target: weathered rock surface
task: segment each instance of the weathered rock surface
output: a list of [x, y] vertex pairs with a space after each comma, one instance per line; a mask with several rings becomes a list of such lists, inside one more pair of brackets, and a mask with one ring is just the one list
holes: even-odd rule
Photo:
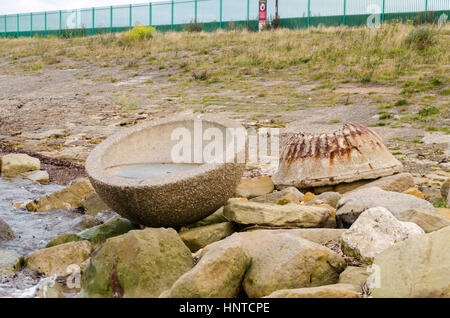
[[281, 199], [287, 195], [292, 194], [299, 200], [305, 195], [296, 188], [294, 187], [288, 187], [280, 191], [277, 191], [261, 196], [250, 199], [251, 202], [268, 203], [276, 203], [280, 201]]
[[372, 273], [368, 271], [366, 267], [349, 266], [340, 274], [338, 283], [341, 284], [348, 284], [358, 286], [361, 290], [361, 286], [366, 282], [368, 278]]
[[448, 198], [448, 197], [450, 190], [450, 178], [448, 178], [441, 186], [440, 190], [441, 192], [441, 196], [444, 198]]
[[342, 196], [340, 193], [336, 192], [324, 192], [305, 204], [308, 205], [314, 205], [317, 201], [321, 201], [329, 205], [335, 209], [337, 205]]
[[0, 218], [0, 241], [5, 241], [13, 239], [15, 237], [14, 233], [10, 227], [5, 221]]
[[312, 200], [316, 198], [316, 196], [312, 193], [310, 192], [308, 192], [302, 197], [301, 202], [307, 203], [312, 201]]
[[[263, 230], [241, 233], [236, 233], [225, 239], [209, 245], [199, 253], [200, 261], [192, 270], [179, 279], [169, 291], [161, 296], [174, 297], [234, 297], [238, 296], [241, 284], [246, 294], [250, 297], [259, 297], [266, 296], [277, 290], [316, 286], [336, 283], [339, 275], [345, 268], [346, 264], [343, 258], [329, 249], [300, 237], [304, 232], [313, 230], [300, 230]], [[317, 234], [318, 241], [326, 239]]]
[[429, 212], [428, 210], [416, 209], [410, 209], [412, 210], [403, 211], [396, 214], [396, 218], [401, 221], [408, 222], [412, 222], [416, 224], [422, 228], [426, 234], [443, 228], [450, 225], [450, 220], [441, 215], [437, 213]]
[[203, 256], [197, 265], [191, 270], [179, 278], [169, 290], [161, 295], [161, 297], [170, 298], [231, 298], [235, 297], [240, 293], [241, 287], [241, 283], [247, 269], [250, 265], [251, 259], [242, 246], [239, 241], [230, 240], [232, 241], [223, 240], [219, 248], [215, 248]]
[[36, 251], [30, 254], [25, 257], [25, 266], [29, 269], [44, 273], [47, 276], [57, 275], [58, 276], [64, 276], [68, 274], [67, 272], [68, 266], [74, 264], [79, 265], [89, 257], [92, 249], [91, 244], [87, 241], [80, 241], [78, 242], [72, 242]]
[[176, 231], [172, 229], [154, 228], [148, 228], [144, 230], [135, 230], [123, 235], [109, 239], [98, 249], [94, 252], [82, 278], [82, 297], [158, 297], [163, 292], [171, 287], [180, 276], [192, 269], [194, 265], [190, 250], [184, 244]]
[[81, 205], [88, 215], [94, 216], [101, 212], [105, 211], [110, 209], [98, 195], [97, 193], [93, 193], [87, 197], [82, 201]]
[[60, 245], [71, 242], [81, 241], [85, 240], [76, 234], [68, 233], [64, 233], [66, 234], [61, 234], [53, 238], [46, 246], [46, 248], [48, 248]]
[[90, 215], [86, 214], [81, 217], [79, 222], [75, 225], [79, 228], [84, 229], [88, 229], [102, 224], [102, 222], [94, 217]]
[[413, 223], [399, 221], [386, 209], [382, 207], [377, 207], [369, 209], [362, 213], [347, 231], [342, 234], [342, 251], [347, 255], [355, 257], [365, 263], [371, 264], [375, 256], [387, 248], [398, 242], [413, 236], [425, 233], [419, 226]]
[[193, 252], [195, 252], [211, 243], [221, 240], [229, 236], [234, 233], [233, 225], [229, 222], [225, 222], [221, 223], [215, 224], [194, 228], [186, 231], [180, 232], [180, 236], [183, 241], [189, 249]]
[[32, 212], [42, 212], [55, 210], [60, 209], [64, 209], [69, 210], [73, 209], [80, 208], [83, 200], [88, 196], [94, 192], [94, 190], [91, 185], [87, 178], [81, 178], [73, 185], [49, 195], [44, 196], [28, 203], [26, 206], [27, 209]]
[[215, 212], [209, 216], [195, 223], [185, 226], [188, 228], [193, 228], [203, 226], [220, 223], [227, 222], [228, 222], [228, 218], [227, 220], [223, 215], [223, 207], [221, 207]]
[[274, 191], [274, 185], [271, 178], [268, 176], [261, 176], [259, 177], [246, 179], [242, 179], [241, 182], [236, 189], [236, 196], [241, 197], [252, 198], [265, 195]]
[[438, 231], [409, 238], [392, 246], [375, 257], [374, 265], [378, 266], [380, 278], [379, 286], [371, 286], [371, 292], [373, 297], [380, 298], [397, 298], [416, 297], [420, 298], [437, 297], [450, 297], [450, 251], [449, 247], [450, 237], [450, 227], [446, 227]]
[[436, 208], [436, 210], [437, 214], [438, 214], [448, 219], [449, 221], [450, 219], [450, 208]]
[[282, 226], [303, 227], [307, 228], [316, 227], [322, 227], [326, 222], [331, 214], [328, 209], [321, 207], [316, 207], [293, 204], [281, 205], [267, 204], [255, 202], [236, 202], [225, 205], [224, 212], [224, 216], [230, 221], [242, 224], [254, 224], [270, 226]]
[[421, 199], [425, 199], [425, 198], [424, 194], [417, 189], [418, 188], [412, 187], [414, 188], [410, 188], [405, 191], [404, 191], [401, 193], [412, 195], [416, 197]]
[[20, 269], [23, 258], [22, 256], [12, 251], [0, 249], [0, 274], [10, 274]]
[[34, 171], [28, 172], [21, 174], [24, 178], [37, 182], [42, 183], [40, 184], [45, 184], [49, 183], [50, 180], [48, 172], [46, 171], [38, 170], [40, 171]]
[[122, 218], [118, 217], [114, 217], [105, 223], [88, 229], [78, 233], [78, 236], [86, 240], [87, 240], [93, 244], [97, 244], [105, 242], [109, 238], [121, 235], [126, 233], [134, 229], [133, 225], [129, 220]]
[[387, 209], [395, 216], [412, 209], [421, 209], [435, 214], [435, 209], [431, 203], [413, 196], [397, 192], [385, 191], [376, 187], [372, 187], [370, 188], [364, 188], [346, 195], [338, 202], [336, 217], [338, 227], [349, 227], [358, 217], [361, 213], [368, 209], [379, 206]]
[[414, 178], [410, 173], [401, 173], [390, 176], [387, 176], [368, 183], [359, 187], [351, 192], [357, 191], [361, 189], [373, 187], [377, 187], [385, 191], [402, 192], [415, 187]]
[[2, 177], [14, 177], [19, 175], [22, 173], [31, 171], [40, 170], [40, 163], [39, 159], [31, 157], [25, 154], [9, 154], [1, 157], [0, 163], [1, 167], [1, 173]]
[[323, 286], [315, 287], [292, 289], [278, 290], [267, 296], [264, 298], [361, 298], [361, 292], [357, 288], [357, 286], [349, 284], [343, 284], [335, 284]]

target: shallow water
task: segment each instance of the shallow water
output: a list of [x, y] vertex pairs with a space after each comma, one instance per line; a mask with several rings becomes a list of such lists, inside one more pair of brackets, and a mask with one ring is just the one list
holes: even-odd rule
[[107, 172], [115, 176], [128, 179], [146, 179], [162, 177], [167, 176], [173, 174], [181, 173], [198, 167], [198, 165], [190, 164], [165, 164], [151, 163], [149, 164], [125, 165], [113, 167], [106, 169]]
[[[13, 203], [20, 203], [46, 195], [64, 188], [62, 186], [54, 185], [46, 185], [34, 184], [27, 180], [18, 179], [11, 181], [7, 181], [0, 178], [0, 216], [11, 228], [15, 234], [15, 238], [9, 241], [0, 241], [0, 249], [4, 249], [14, 251], [24, 256], [33, 251], [44, 248], [51, 238], [63, 233], [73, 232], [77, 232], [81, 230], [78, 225], [82, 218], [81, 214], [71, 211], [60, 210], [56, 211], [40, 213], [31, 213], [24, 209], [18, 209], [13, 207]], [[4, 284], [0, 278], [0, 297], [33, 297], [32, 295], [36, 285], [41, 280], [30, 279], [30, 275], [20, 272], [14, 280], [14, 284]]]

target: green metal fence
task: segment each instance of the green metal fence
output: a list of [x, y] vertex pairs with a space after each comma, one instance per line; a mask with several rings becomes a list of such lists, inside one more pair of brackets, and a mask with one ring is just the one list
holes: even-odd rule
[[[173, 0], [161, 2], [150, 2], [142, 4], [89, 8], [85, 9], [67, 10], [7, 15], [0, 16], [0, 37], [40, 36], [55, 35], [61, 36], [90, 35], [101, 33], [124, 31], [136, 25], [149, 25], [154, 26], [161, 31], [179, 31], [194, 23], [201, 24], [205, 31], [211, 31], [221, 28], [225, 29], [244, 28], [251, 30], [257, 30], [258, 24], [258, 10], [259, 0]], [[367, 25], [372, 26], [393, 20], [410, 20], [416, 23], [445, 23], [450, 13], [450, 0], [279, 0], [278, 10], [281, 26], [289, 28], [298, 28], [321, 25], [328, 26], [338, 26], [342, 25], [355, 26]], [[272, 18], [275, 16], [275, 0], [267, 0], [268, 16]]]

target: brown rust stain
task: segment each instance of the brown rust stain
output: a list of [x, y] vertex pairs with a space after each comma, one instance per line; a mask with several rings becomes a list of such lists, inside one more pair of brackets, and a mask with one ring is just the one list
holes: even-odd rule
[[285, 163], [289, 165], [297, 161], [309, 159], [320, 160], [329, 157], [330, 165], [334, 165], [335, 160], [340, 157], [350, 161], [354, 153], [362, 154], [359, 147], [362, 143], [370, 143], [373, 149], [385, 147], [380, 137], [370, 129], [364, 126], [356, 124], [346, 124], [340, 130], [330, 134], [311, 135], [300, 133], [291, 135], [281, 156]]

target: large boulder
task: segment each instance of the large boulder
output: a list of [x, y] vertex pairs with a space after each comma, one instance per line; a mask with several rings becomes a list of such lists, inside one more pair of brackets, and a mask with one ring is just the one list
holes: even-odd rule
[[40, 163], [39, 159], [31, 157], [25, 154], [9, 154], [2, 157], [0, 162], [1, 166], [1, 173], [2, 177], [14, 177], [19, 175], [25, 172], [40, 170]]
[[342, 234], [342, 243], [341, 247], [344, 254], [355, 257], [365, 263], [371, 264], [375, 256], [387, 248], [398, 242], [406, 239], [411, 236], [423, 234], [424, 232], [419, 226], [413, 223], [399, 221], [386, 209], [382, 207], [378, 207], [369, 209], [362, 213], [347, 231]]
[[240, 183], [236, 189], [236, 196], [241, 197], [252, 198], [265, 195], [274, 191], [274, 185], [271, 178], [268, 176], [261, 176], [259, 177], [246, 179], [242, 179]]
[[91, 244], [87, 241], [81, 241], [77, 242], [72, 242], [36, 251], [29, 254], [25, 257], [25, 266], [32, 270], [43, 273], [47, 276], [57, 275], [58, 276], [64, 276], [68, 274], [67, 270], [70, 265], [79, 265], [89, 258], [92, 248]]
[[376, 256], [374, 262], [374, 266], [377, 270], [379, 277], [377, 284], [371, 286], [371, 296], [378, 298], [407, 298], [411, 297], [418, 298], [441, 297], [450, 298], [450, 251], [449, 247], [450, 237], [450, 227], [446, 227], [438, 231], [413, 237], [393, 245]]
[[13, 239], [15, 237], [14, 233], [7, 223], [5, 221], [0, 218], [0, 241], [5, 241]]
[[7, 250], [4, 250], [0, 249], [0, 274], [10, 274], [20, 269], [23, 258], [23, 257], [15, 252]]
[[[263, 230], [241, 233], [236, 233], [225, 239], [211, 244], [204, 248], [198, 256], [200, 260], [194, 269], [182, 276], [163, 297], [237, 297], [241, 291], [241, 287], [248, 297], [259, 297], [266, 296], [277, 290], [317, 286], [336, 283], [340, 274], [347, 265], [342, 257], [325, 247], [302, 238], [307, 230]], [[322, 238], [317, 235], [317, 240], [325, 240]]]
[[361, 213], [368, 209], [375, 207], [383, 207], [387, 209], [395, 216], [399, 215], [403, 212], [413, 209], [420, 209], [432, 213], [436, 213], [435, 209], [432, 204], [426, 201], [410, 195], [391, 191], [385, 191], [377, 187], [373, 187], [369, 188], [364, 188], [346, 195], [338, 202], [336, 216], [338, 227], [343, 227], [348, 228], [358, 217]]
[[399, 192], [403, 192], [411, 188], [415, 187], [414, 178], [410, 173], [401, 173], [393, 175], [384, 177], [368, 183], [359, 187], [351, 192], [357, 191], [361, 189], [373, 187], [378, 187], [383, 190], [388, 191]]
[[204, 247], [212, 243], [223, 239], [233, 234], [234, 230], [233, 225], [229, 222], [220, 223], [198, 227], [181, 232], [180, 231], [180, 236], [183, 241], [193, 253]]
[[355, 285], [347, 284], [334, 284], [330, 285], [306, 288], [290, 289], [278, 290], [267, 296], [264, 298], [361, 298], [361, 292]]
[[83, 274], [81, 297], [158, 297], [163, 292], [171, 287], [180, 276], [192, 269], [194, 265], [190, 250], [184, 244], [176, 231], [172, 229], [156, 228], [148, 228], [144, 230], [135, 230], [123, 235], [109, 239], [98, 249], [94, 252], [86, 269]]
[[134, 229], [133, 225], [129, 220], [119, 217], [114, 217], [102, 225], [98, 225], [78, 233], [78, 236], [85, 240], [87, 240], [93, 244], [97, 244], [105, 242], [109, 238], [121, 235], [126, 233]]
[[260, 196], [250, 199], [251, 202], [268, 203], [276, 203], [278, 202], [288, 195], [293, 195], [299, 200], [301, 200], [304, 195], [304, 194], [300, 192], [297, 188], [293, 187], [288, 187], [280, 191], [277, 191]]
[[427, 210], [419, 209], [410, 209], [412, 210], [403, 211], [396, 214], [396, 218], [401, 221], [408, 222], [412, 222], [416, 224], [422, 228], [426, 233], [428, 233], [441, 229], [450, 225], [450, 220], [439, 214], [431, 212]]
[[329, 210], [323, 207], [317, 207], [294, 204], [279, 205], [254, 202], [232, 202], [234, 203], [227, 204], [224, 209], [224, 216], [231, 221], [242, 224], [253, 224], [269, 226], [282, 226], [303, 227], [307, 228], [314, 227], [322, 227], [326, 222], [331, 214]]
[[94, 190], [91, 185], [87, 178], [81, 178], [74, 184], [66, 188], [48, 195], [39, 198], [28, 203], [26, 206], [27, 210], [33, 212], [42, 212], [56, 210], [60, 209], [64, 209], [68, 210], [80, 208], [84, 199], [88, 196], [94, 192]]
[[211, 250], [203, 256], [197, 265], [191, 270], [179, 278], [170, 289], [161, 295], [161, 297], [170, 298], [230, 298], [237, 297], [241, 290], [241, 283], [246, 271], [251, 263], [251, 258], [245, 250], [240, 241], [236, 240], [225, 240], [221, 242], [220, 247]]

